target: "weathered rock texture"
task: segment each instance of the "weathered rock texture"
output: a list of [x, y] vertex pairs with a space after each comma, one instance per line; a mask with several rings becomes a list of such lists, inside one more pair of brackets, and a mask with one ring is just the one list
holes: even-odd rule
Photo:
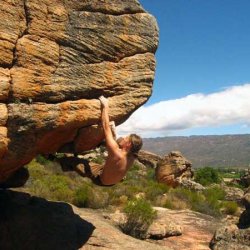
[[80, 209], [63, 202], [54, 202], [36, 197], [32, 197], [26, 193], [9, 191], [0, 191], [0, 249], [8, 250], [17, 249], [23, 249], [27, 250], [42, 249], [50, 250], [54, 249], [67, 250], [77, 249], [82, 250], [93, 250], [98, 249], [102, 250], [111, 249], [121, 250], [130, 249], [135, 250], [139, 249], [152, 250], [167, 250], [170, 248], [135, 239], [119, 231], [110, 221], [104, 219], [102, 215], [94, 210], [86, 209]]
[[235, 250], [233, 249], [242, 250], [250, 250], [250, 188], [247, 189], [242, 199], [242, 202], [245, 206], [246, 210], [241, 214], [238, 225], [234, 224], [228, 224], [224, 225], [217, 229], [210, 244], [210, 245], [213, 250]]
[[158, 162], [156, 170], [156, 178], [158, 182], [167, 184], [168, 185], [174, 187], [178, 186], [183, 180], [190, 179], [193, 177], [193, 172], [191, 168], [192, 166], [190, 162], [184, 157], [182, 155], [180, 152], [174, 151], [176, 152], [171, 152], [166, 156], [165, 156], [163, 160]]
[[250, 229], [239, 229], [236, 225], [232, 224], [230, 225], [224, 225], [217, 229], [210, 244], [211, 249], [216, 250], [250, 250]]
[[239, 224], [241, 228], [250, 228], [250, 186], [245, 192], [245, 193], [242, 199], [242, 202], [246, 209], [241, 215], [239, 220]]
[[11, 173], [28, 162], [37, 154], [47, 154], [57, 151], [66, 144], [71, 143], [71, 150], [79, 152], [92, 148], [99, 144], [104, 136], [98, 136], [89, 144], [91, 126], [100, 123], [100, 104], [97, 98], [101, 95], [109, 97], [111, 118], [119, 124], [125, 120], [140, 106], [145, 103], [151, 94], [155, 68], [155, 59], [154, 55], [158, 44], [158, 29], [155, 19], [142, 8], [137, 0], [107, 0], [103, 1], [95, 0], [90, 1], [77, 0], [2, 0], [0, 7], [1, 18], [0, 23], [0, 182], [5, 180]]
[[224, 189], [226, 195], [225, 196], [225, 200], [229, 201], [233, 201], [237, 202], [241, 204], [241, 201], [243, 197], [244, 193], [245, 192], [241, 189], [236, 187], [231, 187], [226, 185], [222, 185], [221, 188], [223, 188], [223, 191]]
[[[172, 250], [209, 250], [209, 244], [216, 228], [220, 226], [221, 222], [213, 217], [189, 210], [173, 210], [160, 207], [154, 207], [155, 210], [157, 210], [157, 218], [151, 226], [148, 231], [148, 237], [158, 239], [157, 242], [161, 246], [170, 248]], [[126, 216], [120, 212], [112, 214], [108, 217], [118, 225], [126, 222]], [[150, 240], [151, 243], [156, 241]]]
[[250, 170], [247, 170], [243, 176], [241, 176], [240, 181], [240, 182], [243, 186], [248, 187], [250, 186]]
[[163, 158], [160, 156], [147, 151], [141, 150], [138, 155], [138, 160], [143, 164], [148, 167], [155, 168], [156, 168], [158, 162], [162, 160]]

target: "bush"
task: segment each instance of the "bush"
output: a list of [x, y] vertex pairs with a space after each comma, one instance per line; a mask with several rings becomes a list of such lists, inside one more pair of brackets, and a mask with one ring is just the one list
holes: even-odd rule
[[225, 201], [222, 203], [223, 209], [225, 214], [233, 215], [237, 212], [238, 208], [238, 204], [236, 202], [230, 201]]
[[124, 210], [127, 216], [127, 221], [125, 224], [121, 225], [121, 228], [123, 232], [132, 236], [136, 238], [142, 239], [146, 239], [147, 231], [149, 227], [152, 223], [156, 216], [156, 211], [154, 211], [150, 203], [144, 199], [142, 198], [138, 198], [140, 199], [135, 199], [128, 202]]
[[203, 194], [205, 198], [205, 202], [199, 207], [198, 208], [196, 211], [198, 211], [202, 213], [208, 214], [212, 216], [218, 217], [221, 216], [221, 210], [220, 212], [221, 206], [221, 199], [222, 201], [225, 197], [225, 192], [222, 188], [218, 187], [212, 187], [203, 191]]
[[203, 193], [207, 199], [211, 201], [212, 200], [221, 200], [225, 199], [225, 195], [226, 195], [225, 191], [221, 188], [217, 186], [213, 187], [211, 187], [204, 190]]
[[174, 194], [175, 197], [182, 201], [185, 201], [188, 205], [189, 203], [190, 208], [196, 210], [198, 204], [201, 204], [205, 199], [203, 195], [194, 191], [188, 190], [190, 189], [181, 188], [177, 188], [170, 191], [172, 192], [170, 193]]
[[90, 187], [86, 185], [83, 185], [76, 190], [75, 191], [73, 200], [73, 204], [79, 207], [86, 207], [87, 203], [88, 196], [90, 188]]
[[145, 187], [143, 192], [145, 192], [146, 196], [147, 199], [154, 203], [157, 197], [166, 193], [169, 191], [169, 187], [166, 184], [158, 183], [152, 180], [150, 180], [147, 182], [147, 186]]
[[68, 202], [72, 202], [73, 192], [69, 187], [70, 185], [70, 179], [64, 176], [50, 175], [49, 175], [45, 177], [47, 178], [43, 178], [35, 180], [30, 188], [33, 194], [47, 199], [64, 201]]
[[36, 161], [41, 164], [44, 165], [48, 164], [50, 161], [43, 156], [41, 155], [37, 155], [36, 157]]
[[31, 181], [34, 179], [35, 181], [35, 179], [39, 179], [43, 178], [48, 175], [48, 173], [44, 166], [36, 161], [34, 158], [27, 166], [27, 168], [29, 172]]
[[205, 186], [206, 186], [213, 183], [220, 183], [221, 181], [220, 177], [219, 176], [218, 170], [215, 169], [210, 167], [204, 167], [206, 168], [202, 168], [196, 171], [195, 176], [195, 181]]
[[199, 212], [213, 216], [217, 216], [216, 217], [221, 215], [220, 210], [221, 206], [219, 200], [220, 199], [224, 198], [225, 194], [223, 190], [219, 188], [211, 188], [207, 190], [206, 190], [202, 193], [197, 193], [197, 192], [182, 188], [178, 188], [170, 190], [169, 196], [170, 196], [166, 203], [163, 207], [176, 209], [189, 208], [195, 211]]
[[98, 187], [90, 189], [88, 193], [88, 197], [86, 201], [86, 207], [94, 209], [104, 208], [108, 206], [109, 204], [109, 195], [107, 192], [103, 191], [103, 188], [99, 188]]

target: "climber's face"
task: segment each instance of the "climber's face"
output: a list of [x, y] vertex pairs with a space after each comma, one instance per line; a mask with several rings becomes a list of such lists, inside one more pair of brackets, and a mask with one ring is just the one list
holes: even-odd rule
[[129, 149], [131, 146], [130, 137], [128, 136], [124, 136], [126, 137], [121, 137], [117, 139], [117, 142], [120, 148], [123, 149]]

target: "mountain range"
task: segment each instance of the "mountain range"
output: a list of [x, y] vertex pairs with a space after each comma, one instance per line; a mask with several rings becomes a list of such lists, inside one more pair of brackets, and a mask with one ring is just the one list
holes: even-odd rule
[[250, 167], [250, 134], [246, 134], [242, 135], [218, 135], [196, 136], [182, 136], [168, 137], [146, 138], [143, 139], [144, 144], [143, 149], [159, 155], [163, 156], [167, 154], [172, 151], [180, 151], [187, 159], [191, 161], [194, 167], [202, 167], [206, 166], [217, 167]]

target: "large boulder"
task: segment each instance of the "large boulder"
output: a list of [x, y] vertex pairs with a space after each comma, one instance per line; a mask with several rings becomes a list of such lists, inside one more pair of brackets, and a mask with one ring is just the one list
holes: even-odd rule
[[239, 219], [239, 223], [237, 225], [235, 224], [226, 224], [217, 229], [211, 241], [210, 245], [213, 250], [236, 250], [234, 249], [241, 250], [249, 250], [250, 248], [250, 188], [247, 189], [242, 199], [242, 203], [245, 205], [246, 209], [241, 215]]
[[183, 180], [190, 179], [193, 177], [192, 164], [184, 157], [183, 157], [181, 153], [177, 151], [172, 151], [174, 152], [171, 152], [163, 158], [163, 160], [158, 162], [155, 173], [156, 173], [156, 178], [158, 182], [167, 184], [168, 185], [174, 187], [178, 186]]
[[70, 250], [74, 249], [85, 250], [99, 249], [101, 250], [108, 249], [121, 250], [130, 249], [135, 250], [139, 249], [152, 250], [168, 250], [170, 248], [147, 242], [136, 239], [124, 234], [108, 220], [103, 218], [99, 211], [88, 209], [80, 209], [72, 205], [62, 202], [57, 202], [49, 201], [37, 197], [33, 197], [25, 193], [7, 190], [0, 192], [0, 250], [7, 250], [20, 249], [29, 250], [39, 249], [54, 250]]
[[250, 229], [250, 186], [245, 192], [245, 193], [242, 199], [242, 202], [246, 209], [241, 215], [239, 221], [239, 226], [242, 228], [247, 228], [249, 227]]
[[141, 150], [138, 155], [138, 161], [145, 165], [145, 166], [153, 168], [156, 168], [158, 162], [162, 160], [162, 157], [158, 155], [148, 151]]
[[229, 201], [233, 201], [237, 202], [241, 204], [243, 202], [241, 202], [244, 195], [244, 191], [242, 189], [235, 187], [228, 186], [226, 185], [222, 185], [221, 187], [225, 192], [225, 200]]
[[155, 68], [155, 59], [154, 54], [158, 45], [158, 27], [155, 19], [143, 9], [137, 0], [108, 0], [104, 1], [94, 0], [90, 1], [62, 0], [2, 0], [0, 7], [1, 18], [0, 23], [0, 182], [2, 182], [16, 170], [30, 161], [35, 155], [53, 153], [70, 144], [69, 151], [80, 152], [94, 148], [103, 140], [103, 134], [100, 128], [100, 104], [97, 98], [102, 95], [110, 98], [110, 117], [118, 124], [123, 122], [139, 107], [146, 102], [151, 94]]
[[215, 233], [210, 243], [210, 245], [211, 249], [216, 250], [249, 250], [250, 248], [250, 229], [239, 229], [236, 225], [232, 224], [228, 225], [224, 225], [218, 228]]
[[246, 187], [250, 186], [250, 170], [246, 170], [244, 175], [242, 175], [239, 182], [241, 182], [239, 183]]

